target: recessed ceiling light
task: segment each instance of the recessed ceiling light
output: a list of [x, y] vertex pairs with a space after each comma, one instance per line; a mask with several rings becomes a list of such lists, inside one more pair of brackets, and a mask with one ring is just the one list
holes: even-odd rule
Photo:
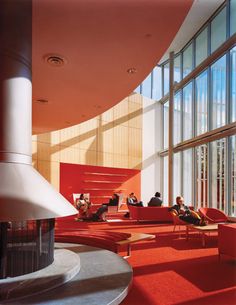
[[45, 54], [47, 55], [43, 56], [44, 60], [49, 64], [54, 67], [60, 67], [66, 64], [67, 62], [67, 60], [63, 57], [61, 55], [55, 54]]
[[137, 72], [137, 69], [133, 67], [134, 68], [130, 68], [126, 71], [128, 72], [126, 73], [133, 74]]
[[49, 103], [48, 100], [44, 99], [37, 99], [36, 102], [40, 104], [45, 105]]

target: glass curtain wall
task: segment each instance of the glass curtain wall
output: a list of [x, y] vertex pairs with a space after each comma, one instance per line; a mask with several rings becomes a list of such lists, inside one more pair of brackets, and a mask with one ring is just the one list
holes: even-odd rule
[[164, 142], [163, 140], [164, 144], [163, 142], [164, 149], [168, 148], [169, 144], [168, 132], [169, 130], [169, 101], [168, 101], [164, 104], [163, 111], [163, 122], [164, 120], [163, 129], [163, 134], [164, 132], [163, 136]]
[[184, 50], [183, 55], [183, 77], [187, 76], [192, 70], [193, 68], [193, 47], [192, 43]]
[[230, 199], [229, 210], [229, 214], [233, 216], [236, 216], [236, 137], [235, 135], [230, 137], [230, 160], [230, 167], [229, 171], [230, 183]]
[[181, 56], [179, 55], [175, 57], [174, 62], [174, 81], [176, 82], [180, 82], [181, 78]]
[[191, 138], [193, 134], [193, 108], [192, 89], [193, 89], [192, 82], [183, 88], [183, 140], [187, 140]]
[[194, 204], [192, 196], [193, 194], [192, 185], [193, 187], [192, 180], [193, 171], [192, 162], [193, 161], [192, 154], [192, 149], [188, 149], [183, 151], [183, 156], [182, 160], [183, 166], [183, 195], [185, 199], [185, 203], [188, 205], [189, 205], [193, 206]]
[[[231, 38], [236, 32], [236, 0], [226, 0], [183, 48], [174, 57], [174, 81], [180, 84], [173, 91], [174, 96], [173, 107], [173, 170], [174, 174], [173, 185], [173, 198], [179, 195], [184, 195], [186, 203], [193, 203], [196, 209], [202, 207], [214, 207], [222, 210], [236, 217], [236, 135], [232, 135], [233, 125], [236, 121], [236, 47]], [[168, 158], [166, 154], [168, 149], [169, 107], [168, 95], [169, 89], [169, 61], [162, 63], [162, 97], [164, 122], [163, 129], [164, 139], [163, 148], [164, 176], [163, 197], [168, 196]], [[193, 77], [186, 82], [186, 76], [193, 71]], [[222, 52], [220, 48], [226, 41], [225, 47], [230, 46]], [[208, 58], [208, 64], [203, 61]]]
[[208, 27], [206, 27], [196, 38], [195, 42], [196, 48], [195, 46], [196, 51], [195, 56], [195, 61], [197, 67], [201, 62], [207, 58], [208, 54]]
[[230, 0], [230, 35], [234, 35], [232, 34], [236, 33], [236, 0]]
[[211, 24], [211, 53], [213, 53], [226, 39], [226, 7], [222, 9], [212, 21]]
[[173, 199], [175, 202], [175, 199], [177, 196], [181, 196], [182, 192], [181, 191], [181, 176], [182, 178], [181, 171], [181, 152], [174, 154], [173, 162], [174, 166], [174, 170], [173, 177], [174, 177], [173, 182]]
[[225, 205], [225, 166], [226, 162], [225, 157], [225, 138], [212, 142], [211, 145], [211, 198], [211, 207], [219, 209], [225, 211], [226, 206]]
[[212, 99], [212, 124], [211, 129], [214, 129], [222, 126], [225, 125], [226, 121], [226, 56], [223, 56], [212, 65], [211, 67]]
[[230, 52], [230, 67], [231, 75], [230, 92], [230, 96], [231, 104], [230, 102], [231, 107], [230, 112], [230, 122], [232, 122], [236, 121], [236, 47], [234, 47]]
[[207, 145], [203, 145], [196, 147], [196, 208], [207, 207], [208, 205], [208, 192], [207, 194], [208, 188], [208, 149]]
[[208, 79], [208, 75], [207, 70], [206, 70], [197, 77], [195, 82], [196, 90], [196, 95], [195, 99], [196, 107], [196, 117], [197, 115], [196, 122], [196, 135], [199, 135], [206, 132], [208, 129]]
[[179, 92], [175, 94], [174, 99], [174, 113], [173, 117], [174, 121], [173, 128], [173, 143], [176, 144], [180, 142], [181, 140], [181, 92]]
[[163, 159], [163, 172], [164, 170], [163, 175], [164, 173], [163, 178], [164, 176], [163, 183], [163, 201], [164, 205], [167, 204], [168, 206], [168, 156], [165, 156]]

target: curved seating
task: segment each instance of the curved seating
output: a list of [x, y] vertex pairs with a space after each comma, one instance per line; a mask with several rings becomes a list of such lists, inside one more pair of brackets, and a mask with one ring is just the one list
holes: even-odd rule
[[200, 208], [199, 211], [200, 215], [205, 219], [209, 221], [211, 223], [215, 223], [228, 222], [228, 218], [226, 214], [220, 210], [219, 210], [215, 208]]
[[60, 242], [79, 243], [87, 245], [101, 248], [109, 250], [115, 252], [117, 252], [118, 249], [117, 242], [127, 239], [132, 236], [130, 235], [132, 234], [119, 232], [104, 231], [80, 230], [73, 230], [57, 229], [55, 232], [55, 240], [56, 242]]

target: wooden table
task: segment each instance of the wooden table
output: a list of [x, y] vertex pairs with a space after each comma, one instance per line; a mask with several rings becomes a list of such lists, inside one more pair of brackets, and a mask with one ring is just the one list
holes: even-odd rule
[[127, 256], [125, 257], [129, 257], [131, 254], [131, 244], [135, 243], [140, 241], [147, 240], [155, 239], [156, 237], [156, 236], [152, 234], [138, 233], [131, 233], [131, 236], [128, 238], [124, 240], [116, 242], [116, 243], [118, 246], [127, 245]]
[[201, 233], [202, 245], [204, 248], [206, 244], [205, 237], [206, 233], [214, 232], [218, 232], [218, 224], [210, 224], [205, 226], [204, 226], [186, 225], [186, 240], [190, 239], [189, 238], [189, 232], [190, 230], [197, 231]]

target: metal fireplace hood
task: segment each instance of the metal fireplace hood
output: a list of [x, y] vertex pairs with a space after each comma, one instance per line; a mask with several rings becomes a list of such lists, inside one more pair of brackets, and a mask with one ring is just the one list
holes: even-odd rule
[[37, 219], [42, 219], [59, 217], [71, 215], [78, 213], [76, 209], [59, 193], [30, 165], [17, 163], [8, 163], [0, 162], [0, 222], [11, 221], [17, 221]]
[[20, 1], [16, 0], [1, 0], [0, 5], [0, 65], [1, 69], [0, 74], [0, 222], [9, 221], [16, 221], [52, 218], [76, 214], [77, 210], [44, 179], [32, 166], [32, 101], [31, 65], [32, 35], [32, 5], [31, 0]]

